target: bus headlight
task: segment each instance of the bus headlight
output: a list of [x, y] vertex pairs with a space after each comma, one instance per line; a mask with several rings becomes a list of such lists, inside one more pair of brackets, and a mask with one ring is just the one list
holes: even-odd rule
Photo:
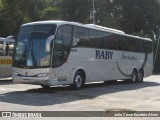
[[12, 72], [12, 75], [18, 76], [18, 73], [16, 72]]
[[42, 74], [38, 74], [37, 77], [45, 77], [49, 76], [49, 73], [40, 73]]

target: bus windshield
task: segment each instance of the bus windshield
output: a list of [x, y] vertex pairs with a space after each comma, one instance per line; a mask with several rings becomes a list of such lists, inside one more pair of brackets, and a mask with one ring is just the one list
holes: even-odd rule
[[46, 52], [46, 41], [48, 37], [55, 34], [56, 26], [57, 25], [51, 24], [43, 24], [45, 25], [40, 24], [42, 25], [38, 25], [22, 26], [21, 28], [16, 42], [14, 55], [13, 58], [13, 66], [19, 67], [36, 68], [40, 68], [49, 67], [50, 65], [51, 51], [50, 53]]

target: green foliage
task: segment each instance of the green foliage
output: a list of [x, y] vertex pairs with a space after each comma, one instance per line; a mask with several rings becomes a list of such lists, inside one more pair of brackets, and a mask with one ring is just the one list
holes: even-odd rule
[[0, 11], [3, 9], [2, 0], [0, 0]]
[[[0, 36], [5, 37], [9, 35], [17, 35], [20, 26], [25, 23], [34, 21], [45, 20], [63, 20], [79, 22], [84, 23], [93, 23], [91, 18], [93, 14], [92, 5], [93, 0], [0, 0]], [[149, 37], [153, 39], [154, 47], [154, 52], [157, 44], [156, 38], [160, 38], [160, 0], [95, 0], [95, 12], [96, 24], [108, 27], [119, 29], [129, 34], [132, 34], [144, 37]], [[160, 49], [159, 47], [158, 56], [156, 62], [155, 72], [160, 72], [160, 58]]]
[[55, 7], [48, 7], [43, 10], [39, 12], [40, 16], [41, 21], [42, 20], [47, 20], [45, 19], [50, 20], [54, 20], [61, 19], [61, 15], [59, 13], [59, 9]]
[[4, 36], [11, 35], [9, 34], [17, 35], [17, 33], [21, 24], [28, 22], [34, 21], [39, 19], [39, 15], [38, 14], [39, 10], [43, 8], [42, 3], [40, 3], [41, 0], [9, 0], [0, 0], [2, 1], [3, 9], [1, 10], [0, 17], [1, 22], [2, 26], [0, 29], [0, 33]]
[[90, 21], [89, 19], [91, 4], [90, 0], [62, 0], [62, 2], [60, 6], [62, 10], [62, 13], [64, 20], [70, 21], [74, 21], [78, 22], [87, 23]]

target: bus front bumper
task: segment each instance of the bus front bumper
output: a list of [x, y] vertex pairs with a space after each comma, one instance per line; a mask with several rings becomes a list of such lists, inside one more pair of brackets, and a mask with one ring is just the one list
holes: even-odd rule
[[48, 78], [50, 77], [25, 77], [12, 75], [13, 81], [13, 83], [22, 84], [28, 84], [41, 85], [48, 86], [52, 86], [57, 84], [57, 80], [52, 80], [52, 81]]

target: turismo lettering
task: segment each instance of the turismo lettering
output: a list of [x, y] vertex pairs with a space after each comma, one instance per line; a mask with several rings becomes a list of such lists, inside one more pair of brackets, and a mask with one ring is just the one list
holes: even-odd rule
[[121, 59], [124, 60], [137, 60], [137, 57], [135, 56], [131, 56], [130, 54], [126, 54], [125, 51], [122, 55]]
[[113, 53], [112, 51], [108, 51], [96, 50], [96, 59], [112, 59]]

